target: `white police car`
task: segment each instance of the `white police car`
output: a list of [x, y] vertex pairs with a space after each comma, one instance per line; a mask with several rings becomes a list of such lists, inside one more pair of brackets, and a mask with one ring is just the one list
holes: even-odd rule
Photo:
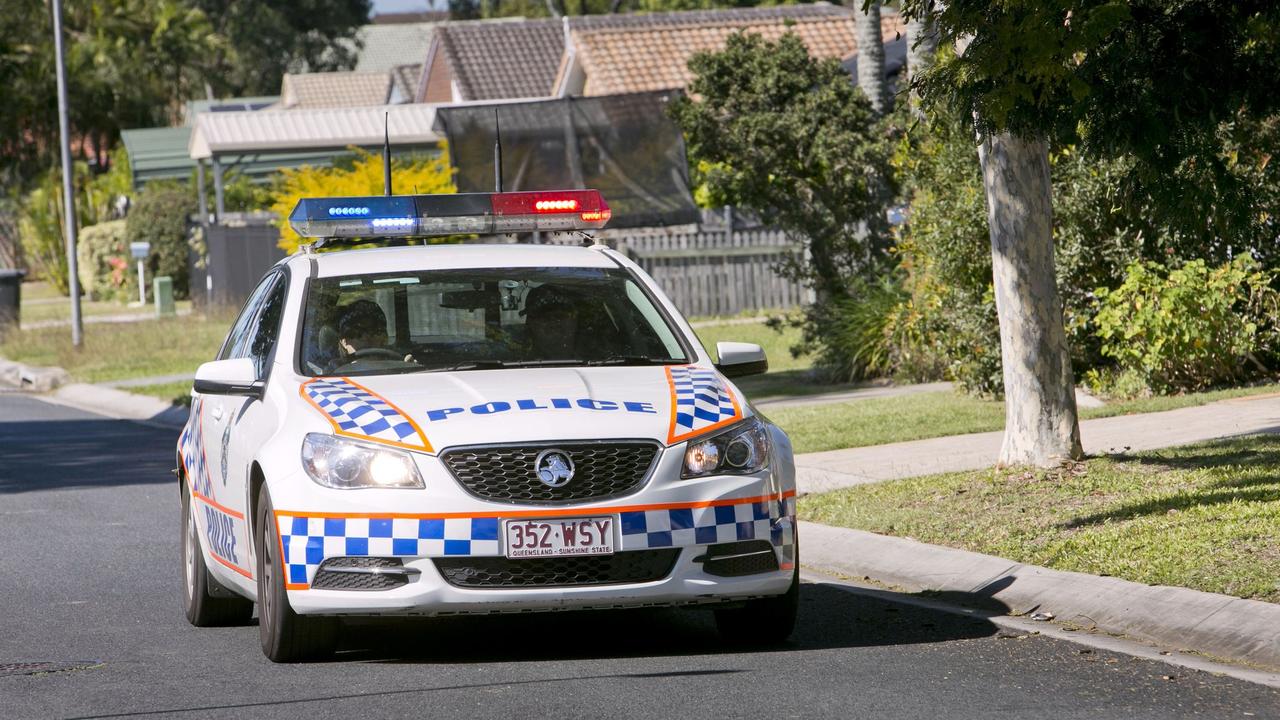
[[596, 191], [303, 199], [290, 219], [301, 235], [323, 239], [274, 266], [251, 295], [215, 360], [198, 369], [190, 418], [179, 439], [186, 616], [198, 626], [247, 621], [258, 602], [263, 652], [277, 662], [318, 656], [334, 648], [339, 616], [459, 614], [643, 606], [708, 605], [727, 639], [756, 642], [785, 640], [794, 626], [798, 588], [793, 452], [785, 434], [753, 410], [728, 378], [766, 369], [759, 346], [720, 342], [716, 365], [679, 312], [640, 268], [609, 248], [532, 245], [420, 245], [319, 252], [334, 239], [601, 228], [610, 210]]

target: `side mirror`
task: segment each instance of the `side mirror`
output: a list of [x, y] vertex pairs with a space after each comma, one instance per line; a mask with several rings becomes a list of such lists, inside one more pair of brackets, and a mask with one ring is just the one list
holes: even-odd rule
[[764, 350], [758, 344], [734, 342], [718, 342], [716, 348], [719, 361], [716, 366], [726, 377], [730, 378], [747, 376], [767, 372], [768, 368], [768, 362]]
[[197, 370], [193, 386], [195, 392], [204, 394], [245, 396], [261, 399], [266, 384], [257, 379], [254, 362], [248, 358], [238, 358], [204, 363]]

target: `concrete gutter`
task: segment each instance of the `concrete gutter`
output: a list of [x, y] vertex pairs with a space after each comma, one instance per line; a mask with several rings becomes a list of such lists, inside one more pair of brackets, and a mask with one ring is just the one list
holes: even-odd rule
[[42, 395], [41, 399], [115, 418], [148, 422], [168, 428], [179, 429], [184, 425], [189, 415], [189, 409], [153, 397], [135, 394], [112, 388], [89, 384], [73, 383], [59, 388], [48, 394]]
[[803, 565], [855, 578], [865, 578], [915, 591], [934, 591], [951, 595], [956, 601], [1004, 605], [1009, 615], [1051, 614], [1054, 620], [1132, 637], [1173, 649], [1185, 650], [1280, 671], [1280, 605], [1169, 586], [1150, 586], [1114, 578], [1054, 570], [991, 556], [862, 531], [802, 522], [799, 535], [802, 539]]

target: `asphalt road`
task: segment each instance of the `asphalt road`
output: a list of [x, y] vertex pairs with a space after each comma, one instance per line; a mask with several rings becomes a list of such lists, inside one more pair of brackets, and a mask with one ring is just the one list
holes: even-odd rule
[[367, 624], [347, 628], [343, 649], [332, 663], [274, 666], [258, 651], [256, 626], [196, 630], [181, 614], [178, 554], [178, 495], [170, 470], [176, 433], [54, 406], [27, 397], [0, 393], [0, 718], [160, 717], [221, 718], [289, 717], [362, 719], [382, 717], [605, 718], [629, 717], [1076, 718], [1280, 717], [1280, 691], [1039, 636], [1017, 638], [984, 620], [955, 616], [856, 594], [833, 584], [805, 583], [799, 628], [789, 646], [770, 650], [734, 650], [721, 645], [705, 611], [644, 611], [416, 621], [410, 624]]

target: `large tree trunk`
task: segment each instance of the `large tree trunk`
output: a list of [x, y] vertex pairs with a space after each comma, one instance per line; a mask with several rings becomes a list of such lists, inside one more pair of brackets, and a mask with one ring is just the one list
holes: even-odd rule
[[1033, 465], [1047, 468], [1082, 456], [1073, 377], [1063, 322], [1062, 306], [1055, 280], [1050, 176], [1046, 143], [1004, 133], [984, 138], [979, 150], [986, 195], [993, 263], [993, 278], [1000, 328], [1006, 412], [1006, 427], [999, 463], [1003, 465]]
[[854, 15], [857, 46], [857, 65], [858, 85], [867, 97], [876, 113], [881, 115], [888, 110], [890, 102], [888, 87], [885, 78], [885, 61], [881, 22], [880, 3], [871, 1], [863, 10], [864, 0], [851, 0]]
[[[931, 67], [937, 57], [938, 33], [931, 14], [924, 19], [914, 18], [909, 19], [906, 26], [908, 47], [907, 64], [907, 81], [909, 86], [913, 86], [919, 74]], [[922, 116], [920, 96], [916, 88], [912, 87], [909, 94], [910, 109], [918, 116]]]

